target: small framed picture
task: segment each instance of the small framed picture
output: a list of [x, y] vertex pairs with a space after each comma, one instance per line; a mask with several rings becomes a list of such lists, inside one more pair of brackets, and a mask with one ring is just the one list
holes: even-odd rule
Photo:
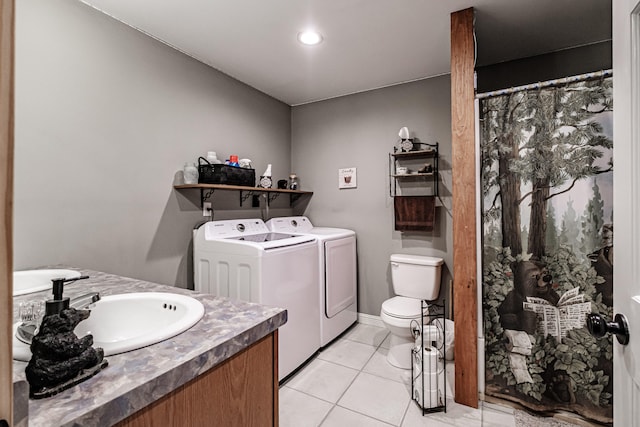
[[349, 168], [339, 169], [339, 189], [353, 188], [357, 188], [357, 177], [356, 168]]

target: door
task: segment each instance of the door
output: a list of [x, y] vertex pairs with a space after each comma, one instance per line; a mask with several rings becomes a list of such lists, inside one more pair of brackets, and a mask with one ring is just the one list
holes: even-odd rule
[[324, 315], [328, 318], [332, 318], [343, 310], [352, 305], [356, 300], [356, 242], [355, 237], [350, 237], [343, 239], [333, 240], [325, 242], [325, 284]]
[[12, 377], [12, 341], [11, 337], [12, 309], [12, 221], [13, 179], [13, 76], [14, 62], [13, 58], [14, 38], [14, 0], [0, 0], [0, 172], [0, 238], [0, 397], [0, 426], [10, 424], [12, 420], [12, 398], [13, 394]]
[[614, 240], [614, 312], [625, 314], [630, 326], [630, 342], [624, 347], [614, 339], [614, 424], [620, 426], [640, 426], [640, 137], [640, 4], [639, 0], [613, 0], [613, 9], [614, 132], [614, 224], [617, 230]]

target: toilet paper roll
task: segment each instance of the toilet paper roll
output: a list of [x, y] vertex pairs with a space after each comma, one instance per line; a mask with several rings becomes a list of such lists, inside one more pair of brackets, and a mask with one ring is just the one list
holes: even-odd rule
[[441, 363], [442, 366], [438, 367], [439, 355], [438, 350], [434, 347], [430, 346], [425, 348], [421, 351], [414, 352], [413, 365], [414, 363], [414, 376], [415, 376], [423, 372], [423, 368], [425, 373], [434, 373], [441, 370], [445, 365]]
[[414, 398], [421, 407], [427, 409], [433, 408], [444, 404], [444, 381], [443, 372], [439, 375], [435, 373], [431, 374], [419, 375], [414, 381], [413, 394]]
[[423, 325], [422, 334], [418, 333], [414, 334], [415, 338], [415, 343], [416, 347], [420, 347], [424, 345], [424, 347], [436, 345], [438, 341], [442, 341], [441, 335], [442, 331], [439, 330], [437, 326], [433, 325]]

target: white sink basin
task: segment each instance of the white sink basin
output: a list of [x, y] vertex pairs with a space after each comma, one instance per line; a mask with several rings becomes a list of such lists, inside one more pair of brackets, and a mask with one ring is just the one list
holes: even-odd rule
[[78, 277], [82, 274], [77, 271], [65, 269], [44, 269], [40, 270], [35, 270], [17, 271], [13, 273], [13, 296], [17, 296], [31, 293], [49, 289], [52, 289], [52, 279], [63, 278], [73, 278]]
[[[204, 308], [201, 302], [191, 297], [172, 293], [152, 292], [135, 293], [107, 296], [89, 307], [91, 314], [89, 318], [83, 321], [76, 327], [75, 332], [79, 337], [92, 333], [94, 339], [94, 347], [100, 347], [104, 349], [105, 357], [137, 349], [157, 343], [182, 333], [197, 323], [204, 314]], [[15, 330], [20, 323], [15, 323], [14, 328], [14, 359], [28, 361], [31, 357], [29, 346], [16, 338]]]

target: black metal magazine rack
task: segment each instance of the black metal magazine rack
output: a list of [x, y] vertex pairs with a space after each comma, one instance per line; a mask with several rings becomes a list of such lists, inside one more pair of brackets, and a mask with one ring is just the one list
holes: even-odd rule
[[411, 327], [416, 344], [412, 349], [412, 366], [411, 370], [412, 386], [412, 398], [422, 410], [423, 415], [436, 412], [446, 412], [446, 361], [445, 357], [446, 345], [445, 301], [440, 304], [428, 303], [424, 299], [421, 306], [422, 310], [421, 324], [413, 323]]

